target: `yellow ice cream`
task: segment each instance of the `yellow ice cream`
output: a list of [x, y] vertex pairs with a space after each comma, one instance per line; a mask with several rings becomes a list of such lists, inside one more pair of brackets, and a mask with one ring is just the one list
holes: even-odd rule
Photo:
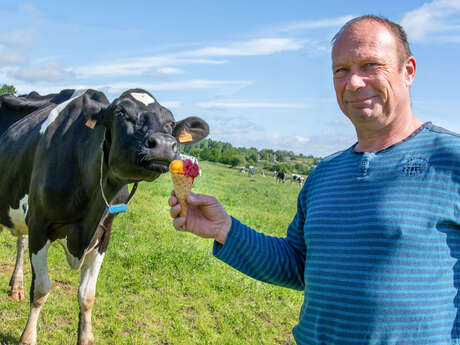
[[170, 173], [175, 174], [179, 174], [183, 175], [185, 174], [183, 166], [185, 166], [184, 165], [183, 161], [179, 160], [174, 160], [170, 163], [169, 167]]

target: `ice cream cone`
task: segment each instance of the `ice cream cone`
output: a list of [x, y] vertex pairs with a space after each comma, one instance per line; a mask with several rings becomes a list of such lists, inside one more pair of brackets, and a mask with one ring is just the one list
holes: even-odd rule
[[187, 199], [188, 196], [191, 192], [193, 182], [193, 178], [185, 175], [172, 173], [171, 176], [174, 187], [175, 194], [181, 206], [180, 217], [186, 217], [187, 213], [188, 206]]

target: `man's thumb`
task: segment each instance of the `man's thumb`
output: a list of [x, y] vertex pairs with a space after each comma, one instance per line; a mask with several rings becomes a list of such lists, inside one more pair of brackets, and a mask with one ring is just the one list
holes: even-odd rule
[[201, 206], [210, 205], [216, 202], [216, 199], [212, 197], [202, 194], [198, 194], [192, 193], [187, 197], [187, 201], [190, 205], [197, 206]]

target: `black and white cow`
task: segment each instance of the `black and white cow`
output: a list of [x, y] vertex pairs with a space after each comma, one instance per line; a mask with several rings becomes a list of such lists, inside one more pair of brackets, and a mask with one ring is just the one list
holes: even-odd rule
[[[154, 180], [168, 170], [169, 162], [178, 157], [177, 143], [193, 143], [207, 136], [210, 128], [201, 118], [192, 117], [176, 122], [171, 112], [162, 106], [146, 90], [134, 89], [125, 92], [111, 104], [102, 92], [91, 90], [76, 91], [64, 102], [43, 107], [24, 117], [9, 127], [0, 138], [0, 166], [4, 167], [0, 179], [0, 224], [11, 229], [29, 230], [29, 251], [32, 269], [32, 281], [30, 293], [30, 311], [27, 323], [20, 340], [20, 344], [37, 344], [37, 322], [40, 311], [48, 296], [50, 288], [47, 264], [47, 252], [51, 243], [56, 240], [63, 246], [69, 265], [74, 269], [81, 269], [81, 279], [78, 291], [78, 298], [80, 306], [78, 340], [79, 345], [94, 344], [91, 322], [91, 312], [95, 297], [96, 281], [107, 247], [113, 222], [117, 209], [125, 209], [128, 197], [127, 184]], [[24, 214], [22, 220], [17, 215], [21, 210]], [[12, 210], [16, 210], [16, 216], [12, 217]]]
[[295, 182], [299, 184], [300, 188], [303, 184], [305, 179], [303, 176], [296, 174], [291, 174], [291, 182]]
[[21, 96], [17, 97], [13, 95], [8, 94], [0, 96], [0, 136], [11, 125], [25, 116], [42, 107], [50, 105], [50, 103], [57, 104], [64, 102], [72, 96], [74, 90], [64, 90], [57, 94], [51, 94], [44, 96], [42, 96], [35, 92], [32, 92], [25, 96]]
[[[14, 123], [18, 121], [27, 115], [41, 108], [47, 107], [50, 109], [56, 105], [65, 101], [72, 96], [74, 90], [64, 90], [57, 94], [50, 94], [43, 97], [34, 91], [27, 95], [16, 97], [12, 95], [4, 95], [0, 96], [0, 136]], [[27, 227], [18, 225], [25, 220], [23, 216], [24, 208], [28, 206], [25, 199], [17, 208], [11, 210], [10, 215], [13, 220], [18, 220], [16, 227], [11, 227], [8, 218], [4, 219], [0, 218], [0, 233], [2, 230], [2, 224], [8, 224], [13, 235], [17, 237], [17, 255], [15, 267], [10, 282], [11, 289], [9, 294], [13, 300], [19, 300], [24, 298], [23, 285], [23, 265], [25, 253], [27, 249]], [[8, 203], [7, 198], [0, 198], [0, 209], [8, 206], [2, 203]], [[7, 173], [8, 166], [4, 166], [2, 170], [2, 174]], [[33, 160], [33, 155], [29, 156], [30, 162], [29, 168]], [[5, 176], [5, 182], [10, 178]], [[23, 185], [22, 189], [27, 188]]]
[[284, 172], [282, 171], [278, 171], [276, 175], [276, 181], [277, 183], [280, 182], [284, 183], [285, 181], [286, 176]]

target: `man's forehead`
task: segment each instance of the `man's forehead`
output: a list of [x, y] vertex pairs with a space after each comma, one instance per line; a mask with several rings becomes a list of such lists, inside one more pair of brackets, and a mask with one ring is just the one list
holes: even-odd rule
[[378, 58], [388, 54], [389, 52], [394, 51], [396, 54], [396, 42], [394, 37], [390, 31], [384, 26], [378, 23], [360, 22], [353, 24], [353, 26], [344, 30], [337, 39], [332, 50], [332, 55], [333, 65], [344, 58], [354, 58], [358, 59], [367, 58]]

